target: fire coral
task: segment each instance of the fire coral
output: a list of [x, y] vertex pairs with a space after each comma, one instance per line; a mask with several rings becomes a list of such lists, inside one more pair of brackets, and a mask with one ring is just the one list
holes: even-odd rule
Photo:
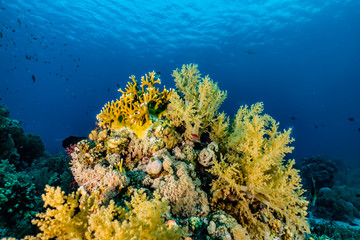
[[140, 138], [144, 137], [147, 131], [152, 124], [152, 118], [157, 118], [165, 110], [172, 92], [172, 91], [167, 90], [164, 85], [164, 89], [161, 93], [159, 89], [154, 87], [154, 84], [159, 83], [160, 85], [160, 79], [155, 80], [155, 72], [150, 72], [149, 75], [141, 76], [141, 84], [140, 86], [134, 75], [129, 78], [133, 81], [128, 83], [125, 91], [117, 90], [123, 94], [118, 100], [109, 102], [104, 106], [100, 114], [96, 115], [101, 127], [109, 127], [109, 128], [117, 131], [124, 127], [128, 127], [132, 131]]

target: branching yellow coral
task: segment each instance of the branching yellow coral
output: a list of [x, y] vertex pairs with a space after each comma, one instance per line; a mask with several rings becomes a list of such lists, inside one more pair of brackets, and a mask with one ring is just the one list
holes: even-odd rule
[[147, 131], [152, 124], [152, 118], [157, 118], [165, 109], [172, 93], [164, 87], [164, 91], [160, 92], [159, 89], [154, 87], [154, 84], [159, 83], [160, 85], [160, 79], [155, 79], [155, 72], [151, 72], [141, 78], [141, 86], [136, 80], [134, 75], [129, 78], [133, 81], [128, 83], [124, 91], [120, 89], [118, 90], [123, 94], [118, 100], [107, 103], [103, 108], [100, 114], [96, 115], [101, 127], [108, 127], [116, 131], [117, 131], [124, 127], [128, 127], [132, 131], [140, 138], [144, 137]]
[[[211, 125], [214, 118], [215, 117], [220, 106], [225, 99], [227, 94], [226, 91], [222, 91], [218, 88], [217, 83], [215, 83], [207, 76], [200, 78], [200, 74], [197, 69], [198, 65], [193, 64], [183, 65], [181, 70], [177, 69], [174, 71], [172, 76], [175, 78], [176, 86], [180, 92], [175, 92], [170, 99], [170, 103], [168, 107], [168, 117], [173, 125], [177, 127], [180, 126], [185, 126], [186, 130], [184, 136], [190, 138], [192, 134], [200, 137], [203, 132]], [[179, 95], [183, 93], [183, 97]]]
[[[301, 233], [308, 232], [309, 228], [305, 218], [308, 202], [301, 196], [304, 192], [301, 188], [301, 180], [297, 170], [293, 168], [294, 161], [285, 161], [283, 157], [294, 149], [288, 145], [294, 140], [290, 136], [291, 129], [283, 132], [278, 131], [278, 123], [268, 115], [262, 115], [263, 103], [256, 103], [250, 109], [246, 106], [239, 109], [232, 126], [232, 131], [227, 139], [227, 152], [225, 156], [221, 156], [220, 161], [215, 160], [212, 162], [213, 166], [209, 171], [218, 178], [212, 182], [213, 200], [216, 206], [229, 212], [238, 218], [239, 222], [255, 233], [264, 236], [270, 232], [269, 222], [275, 219], [280, 219], [293, 234], [301, 235]], [[263, 239], [259, 237], [252, 236], [256, 239]], [[231, 201], [226, 205], [224, 201]]]

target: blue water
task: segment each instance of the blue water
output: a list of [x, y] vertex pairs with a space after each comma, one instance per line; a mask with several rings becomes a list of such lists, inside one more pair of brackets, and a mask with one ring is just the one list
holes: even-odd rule
[[139, 78], [145, 73], [153, 70], [162, 72], [162, 83], [169, 87], [174, 87], [171, 72], [185, 63], [197, 63], [202, 74], [207, 75], [219, 83], [220, 88], [228, 91], [228, 97], [221, 108], [230, 115], [234, 115], [240, 105], [264, 101], [265, 111], [280, 122], [280, 128], [293, 128], [294, 146], [294, 157], [299, 158], [320, 154], [341, 159], [348, 162], [360, 162], [360, 0], [321, 0], [217, 1], [145, 1], [85, 0], [79, 1], [51, 0], [0, 0], [0, 28], [2, 35], [0, 39], [0, 103], [8, 106], [14, 119], [23, 120], [25, 132], [40, 135], [50, 153], [62, 151], [61, 141], [70, 135], [85, 136], [95, 127], [96, 116], [106, 102], [119, 97], [117, 84], [124, 89], [129, 76], [133, 74]]

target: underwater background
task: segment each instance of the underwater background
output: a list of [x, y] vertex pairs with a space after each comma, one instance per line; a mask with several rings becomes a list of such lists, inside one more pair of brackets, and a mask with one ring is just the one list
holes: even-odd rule
[[311, 0], [293, 1], [144, 1], [86, 0], [80, 1], [0, 0], [0, 104], [8, 106], [13, 118], [22, 121], [25, 132], [40, 135], [49, 153], [64, 151], [60, 143], [69, 136], [86, 136], [95, 126], [96, 116], [106, 102], [119, 97], [118, 87], [124, 88], [131, 74], [139, 77], [150, 71], [161, 72], [162, 83], [169, 87], [175, 87], [171, 75], [173, 70], [186, 63], [197, 63], [202, 74], [207, 74], [219, 84], [219, 88], [228, 92], [228, 96], [221, 108], [233, 117], [240, 105], [250, 105], [259, 101], [264, 102], [265, 111], [280, 122], [280, 129], [293, 128], [295, 150], [292, 157], [297, 159], [318, 154], [340, 159], [349, 164], [359, 164], [360, 154], [360, 2], [348, 0], [315, 1]]

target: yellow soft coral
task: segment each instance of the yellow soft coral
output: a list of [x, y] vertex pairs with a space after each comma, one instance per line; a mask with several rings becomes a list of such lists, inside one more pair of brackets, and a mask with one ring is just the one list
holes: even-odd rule
[[47, 186], [43, 198], [45, 202], [45, 207], [49, 206], [45, 213], [41, 213], [37, 215], [38, 219], [33, 220], [33, 224], [38, 225], [41, 232], [34, 237], [29, 235], [24, 239], [86, 239], [88, 240], [93, 239], [104, 240], [113, 239], [134, 240], [139, 239], [155, 240], [180, 239], [186, 236], [186, 230], [177, 226], [169, 228], [166, 223], [165, 218], [169, 213], [168, 201], [161, 198], [159, 192], [154, 192], [154, 198], [151, 199], [145, 194], [144, 189], [134, 190], [133, 196], [130, 202], [126, 202], [127, 209], [116, 206], [114, 201], [110, 200], [109, 205], [99, 207], [99, 203], [95, 194], [89, 195], [79, 190], [75, 193], [65, 196], [61, 189]]
[[184, 135], [189, 138], [194, 135], [200, 137], [203, 132], [212, 125], [212, 122], [217, 113], [217, 111], [222, 103], [225, 99], [227, 94], [226, 91], [220, 91], [216, 83], [215, 83], [207, 76], [201, 78], [196, 64], [191, 64], [187, 65], [183, 65], [181, 70], [177, 69], [174, 71], [172, 76], [175, 78], [176, 86], [179, 91], [174, 93], [171, 97], [167, 116], [170, 120], [172, 125], [176, 127], [183, 126], [186, 128]]
[[100, 114], [96, 115], [101, 127], [108, 127], [116, 131], [117, 131], [124, 127], [128, 127], [132, 131], [141, 139], [145, 136], [147, 131], [152, 124], [153, 118], [157, 118], [164, 111], [172, 93], [164, 87], [164, 91], [160, 92], [159, 89], [154, 87], [154, 84], [159, 83], [160, 85], [160, 79], [155, 79], [155, 72], [151, 72], [141, 78], [141, 84], [140, 87], [134, 76], [129, 77], [133, 81], [128, 83], [125, 91], [118, 89], [123, 94], [118, 100], [107, 103], [103, 108]]
[[96, 198], [90, 196], [81, 191], [65, 196], [64, 192], [61, 191], [60, 187], [54, 188], [55, 187], [46, 186], [45, 190], [46, 194], [41, 195], [44, 201], [44, 207], [48, 207], [45, 213], [41, 213], [37, 215], [37, 219], [32, 220], [32, 223], [37, 225], [41, 232], [34, 237], [27, 237], [24, 239], [55, 239], [53, 238], [62, 239], [85, 239], [84, 237], [88, 227], [88, 217], [97, 209], [98, 205]]
[[269, 223], [275, 219], [280, 219], [283, 223], [283, 228], [287, 227], [291, 233], [299, 235], [310, 230], [305, 218], [307, 202], [301, 195], [305, 192], [301, 188], [301, 180], [297, 170], [293, 168], [294, 161], [285, 161], [283, 157], [294, 149], [288, 145], [294, 140], [290, 136], [291, 129], [282, 132], [278, 131], [278, 123], [267, 114], [263, 114], [263, 103], [256, 103], [250, 109], [246, 106], [240, 108], [233, 122], [232, 129], [229, 136], [226, 140], [228, 142], [226, 154], [218, 160], [214, 160], [210, 172], [218, 178], [212, 182], [213, 203], [218, 207], [236, 216], [242, 225], [250, 229], [249, 233], [255, 233], [254, 239], [260, 239], [270, 232]]

